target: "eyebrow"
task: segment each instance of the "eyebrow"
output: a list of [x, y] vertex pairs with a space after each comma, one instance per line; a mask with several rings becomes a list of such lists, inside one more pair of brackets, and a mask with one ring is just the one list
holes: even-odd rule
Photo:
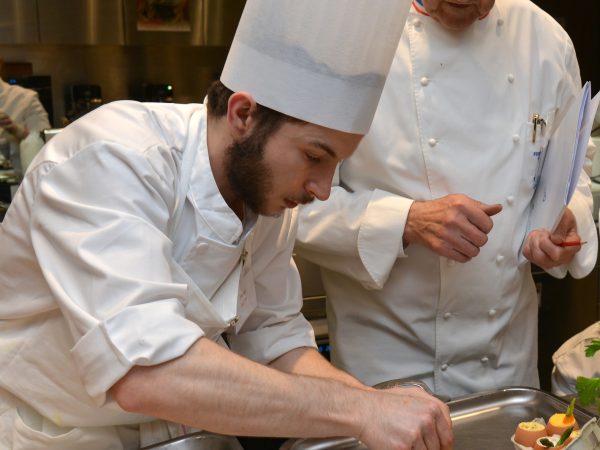
[[310, 141], [309, 144], [313, 146], [317, 147], [323, 150], [327, 153], [333, 158], [337, 158], [337, 154], [335, 152], [330, 146], [325, 143], [321, 141]]

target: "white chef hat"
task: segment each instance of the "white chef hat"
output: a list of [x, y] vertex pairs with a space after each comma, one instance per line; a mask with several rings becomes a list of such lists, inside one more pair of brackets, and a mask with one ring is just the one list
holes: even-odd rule
[[364, 134], [369, 130], [410, 6], [410, 0], [247, 0], [246, 4], [221, 77], [221, 82], [232, 91], [247, 91], [260, 104], [290, 116], [323, 126], [347, 132]]

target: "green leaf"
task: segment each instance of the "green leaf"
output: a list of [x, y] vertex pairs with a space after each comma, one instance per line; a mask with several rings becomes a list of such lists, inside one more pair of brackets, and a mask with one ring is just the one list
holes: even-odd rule
[[593, 404], [596, 400], [596, 398], [600, 398], [600, 378], [589, 378], [578, 376], [576, 382], [576, 388], [581, 405], [585, 406]]
[[592, 340], [591, 344], [586, 345], [585, 354], [588, 357], [593, 357], [596, 352], [600, 350], [600, 340]]
[[573, 426], [565, 430], [556, 444], [556, 447], [560, 446], [562, 444], [568, 439], [572, 432], [574, 428]]
[[539, 443], [543, 445], [544, 447], [549, 448], [553, 448], [554, 446], [554, 444], [547, 438], [544, 438], [540, 439]]
[[570, 403], [566, 411], [566, 416], [572, 416], [573, 414], [574, 409], [576, 400], [576, 398], [573, 398]]

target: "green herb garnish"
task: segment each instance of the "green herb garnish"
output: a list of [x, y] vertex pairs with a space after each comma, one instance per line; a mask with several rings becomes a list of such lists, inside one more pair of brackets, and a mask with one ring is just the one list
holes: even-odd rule
[[[576, 389], [578, 393], [578, 397], [581, 405], [585, 406], [593, 404], [596, 400], [596, 398], [600, 398], [600, 378], [589, 378], [578, 376], [576, 382]], [[599, 415], [600, 413], [600, 402], [598, 407]]]
[[576, 399], [577, 398], [573, 398], [570, 403], [566, 411], [565, 415], [567, 416], [571, 416], [573, 415]]
[[554, 444], [547, 438], [544, 438], [540, 439], [539, 443], [545, 447], [546, 448], [554, 448]]
[[600, 350], [600, 340], [592, 340], [591, 344], [586, 345], [586, 348], [585, 353], [587, 357], [593, 357], [596, 352]]
[[[581, 405], [585, 406], [593, 404], [598, 398], [598, 412], [600, 415], [600, 378], [590, 378], [579, 376], [576, 381], [576, 388], [579, 400]], [[593, 357], [600, 349], [600, 340], [592, 340], [590, 344], [586, 345], [585, 353], [586, 357]]]
[[556, 444], [556, 448], [557, 447], [561, 445], [568, 439], [572, 432], [574, 428], [575, 427], [571, 427], [566, 430], [565, 430]]

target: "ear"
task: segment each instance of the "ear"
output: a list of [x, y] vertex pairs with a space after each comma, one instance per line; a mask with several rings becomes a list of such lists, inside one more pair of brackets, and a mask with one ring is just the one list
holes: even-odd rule
[[241, 92], [236, 92], [231, 95], [228, 102], [227, 120], [232, 133], [237, 137], [241, 137], [247, 134], [253, 125], [252, 115], [258, 106], [252, 96], [248, 92], [239, 91]]

